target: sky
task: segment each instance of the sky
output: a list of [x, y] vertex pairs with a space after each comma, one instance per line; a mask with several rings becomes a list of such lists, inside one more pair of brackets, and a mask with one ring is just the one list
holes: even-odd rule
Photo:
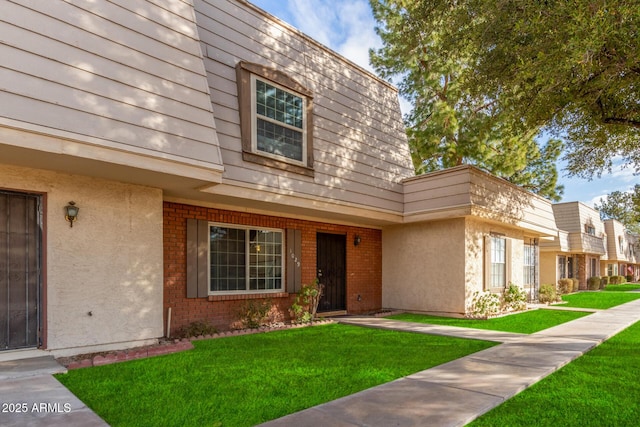
[[[381, 47], [381, 41], [375, 32], [375, 23], [368, 0], [249, 0], [254, 4], [296, 28], [355, 63], [368, 70], [375, 73], [369, 63], [369, 49]], [[592, 206], [613, 191], [629, 191], [634, 184], [640, 183], [640, 176], [634, 176], [632, 168], [615, 168], [611, 174], [605, 173], [599, 178], [595, 177], [591, 180], [568, 177], [564, 168], [565, 162], [558, 162], [559, 184], [564, 185], [564, 193], [561, 202], [580, 201]], [[401, 107], [404, 113], [410, 112], [410, 104], [401, 98]]]

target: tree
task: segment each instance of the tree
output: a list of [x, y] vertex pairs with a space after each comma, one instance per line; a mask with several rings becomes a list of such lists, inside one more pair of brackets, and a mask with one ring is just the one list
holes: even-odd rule
[[[404, 118], [414, 164], [418, 173], [422, 173], [463, 164], [472, 164], [553, 200], [559, 200], [563, 188], [557, 185], [556, 161], [560, 154], [560, 142], [554, 139], [545, 146], [539, 145], [535, 138], [537, 132], [522, 128], [504, 119], [504, 113], [484, 96], [473, 96], [464, 90], [469, 55], [462, 50], [453, 55], [442, 55], [433, 40], [444, 37], [442, 29], [433, 29], [431, 23], [421, 19], [413, 20], [388, 8], [387, 2], [372, 3], [377, 22], [385, 22], [385, 30], [377, 29], [384, 42], [383, 48], [371, 54], [372, 64], [381, 75], [390, 79], [401, 74], [400, 90], [413, 104], [413, 111]], [[428, 37], [407, 38], [411, 34], [432, 34]], [[431, 6], [426, 6], [419, 14], [427, 14]]]
[[570, 174], [589, 178], [611, 169], [613, 158], [622, 158], [622, 165], [640, 171], [640, 8], [636, 0], [533, 0], [370, 0], [383, 44], [382, 48], [372, 53], [372, 63], [384, 77], [401, 76], [400, 91], [414, 101], [417, 109], [409, 120], [411, 125], [424, 124], [425, 120], [436, 121], [447, 114], [420, 104], [435, 105], [435, 92], [428, 89], [437, 80], [444, 88], [448, 82], [446, 70], [455, 70], [457, 100], [447, 105], [467, 108], [470, 113], [483, 111], [502, 132], [498, 136], [510, 135], [526, 146], [523, 136], [537, 134], [541, 129], [563, 139], [567, 146], [566, 157]]
[[614, 191], [608, 195], [606, 199], [600, 198], [600, 204], [595, 203], [595, 209], [599, 210], [602, 219], [615, 219], [621, 222], [629, 230], [640, 235], [640, 185], [636, 184], [632, 190], [627, 192], [618, 191]]

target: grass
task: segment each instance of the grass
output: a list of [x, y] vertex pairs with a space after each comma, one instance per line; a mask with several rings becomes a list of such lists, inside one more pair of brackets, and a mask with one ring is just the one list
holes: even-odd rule
[[626, 283], [628, 284], [610, 285], [606, 285], [604, 289], [604, 291], [625, 292], [640, 289], [640, 284], [636, 283]]
[[640, 293], [616, 292], [581, 292], [568, 295], [563, 295], [562, 299], [568, 303], [561, 306], [565, 307], [593, 308], [596, 309], [606, 309], [632, 301], [640, 298]]
[[510, 399], [469, 425], [476, 427], [494, 426], [637, 426], [640, 419], [640, 406], [638, 400], [640, 393], [640, 353], [637, 349], [640, 345], [640, 322], [626, 329], [555, 373]]
[[546, 310], [532, 310], [521, 313], [495, 318], [484, 320], [440, 317], [418, 314], [405, 313], [396, 315], [388, 316], [388, 318], [397, 320], [422, 323], [443, 325], [482, 329], [529, 334], [588, 315], [591, 313], [574, 311]]
[[116, 364], [75, 370], [56, 376], [59, 380], [108, 423], [114, 426], [250, 426], [273, 419], [423, 370], [496, 345], [488, 342], [364, 328], [346, 325], [332, 324], [306, 328], [194, 342], [195, 349], [186, 352]]

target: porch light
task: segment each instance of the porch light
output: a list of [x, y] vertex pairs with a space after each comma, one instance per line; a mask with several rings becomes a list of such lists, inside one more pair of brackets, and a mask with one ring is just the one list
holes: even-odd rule
[[77, 218], [79, 210], [79, 207], [75, 206], [75, 202], [74, 201], [70, 201], [65, 207], [65, 218], [69, 223], [70, 221], [70, 227], [72, 227]]
[[361, 242], [361, 237], [359, 235], [355, 235], [354, 240], [354, 246], [358, 246]]

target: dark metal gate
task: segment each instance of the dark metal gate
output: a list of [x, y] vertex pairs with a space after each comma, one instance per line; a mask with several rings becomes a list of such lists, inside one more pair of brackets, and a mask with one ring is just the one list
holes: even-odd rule
[[324, 285], [323, 294], [320, 300], [318, 310], [320, 312], [326, 312], [346, 309], [346, 236], [337, 234], [317, 233], [317, 268], [318, 278], [321, 284]]
[[5, 350], [39, 346], [40, 311], [41, 221], [40, 208], [41, 198], [37, 195], [0, 191], [0, 350]]

